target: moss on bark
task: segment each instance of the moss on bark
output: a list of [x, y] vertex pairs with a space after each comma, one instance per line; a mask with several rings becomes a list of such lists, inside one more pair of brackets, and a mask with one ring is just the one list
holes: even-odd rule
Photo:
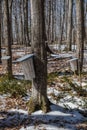
[[38, 102], [38, 99], [37, 101], [31, 97], [31, 98], [28, 103], [27, 105], [28, 107], [28, 113], [30, 114], [35, 111], [37, 110], [41, 110], [40, 109], [44, 112], [46, 113], [46, 112], [50, 111], [50, 102], [47, 98], [47, 101], [44, 97], [41, 99], [41, 103]]

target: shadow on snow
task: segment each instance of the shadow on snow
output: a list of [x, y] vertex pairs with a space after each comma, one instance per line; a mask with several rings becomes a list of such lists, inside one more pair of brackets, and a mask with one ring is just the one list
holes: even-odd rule
[[0, 113], [0, 117], [3, 117], [0, 120], [0, 128], [13, 128], [20, 127], [24, 126], [22, 127], [27, 127], [37, 125], [43, 124], [52, 126], [59, 128], [61, 127], [64, 128], [68, 128], [72, 130], [73, 130], [74, 127], [74, 130], [75, 130], [74, 126], [82, 122], [83, 120], [84, 122], [85, 117], [79, 113], [80, 110], [75, 109], [67, 110], [60, 106], [56, 105], [51, 104], [53, 105], [49, 106], [51, 107], [51, 111], [47, 113], [43, 113], [42, 111], [38, 111], [33, 113], [30, 115], [26, 112], [20, 111], [21, 110], [17, 111], [19, 110], [11, 111], [11, 110], [7, 112], [5, 111], [1, 111]]

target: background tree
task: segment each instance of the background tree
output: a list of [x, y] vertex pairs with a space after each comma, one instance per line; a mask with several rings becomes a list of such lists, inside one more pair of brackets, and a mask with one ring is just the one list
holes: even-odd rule
[[82, 72], [83, 62], [84, 47], [84, 39], [85, 35], [84, 20], [84, 0], [83, 1], [81, 0], [76, 0], [76, 13], [77, 27], [77, 50], [78, 64], [78, 72], [81, 73]]
[[28, 0], [24, 0], [24, 43], [28, 46], [30, 45], [29, 41], [30, 43], [29, 38], [29, 33], [28, 28], [29, 30], [28, 23]]
[[9, 7], [8, 0], [4, 0], [4, 5], [5, 3], [4, 7], [6, 7], [4, 9], [5, 13], [4, 11], [5, 16], [4, 14], [5, 24], [5, 43], [7, 46], [6, 51], [6, 55], [9, 56], [10, 56], [10, 58], [7, 63], [7, 72], [10, 77], [12, 77], [12, 50], [11, 49], [12, 41], [11, 36], [12, 38], [11, 31], [11, 26], [9, 12]]
[[71, 51], [72, 39], [72, 14], [73, 4], [73, 0], [69, 0], [69, 7], [68, 12], [68, 16], [67, 29], [67, 42], [68, 50]]

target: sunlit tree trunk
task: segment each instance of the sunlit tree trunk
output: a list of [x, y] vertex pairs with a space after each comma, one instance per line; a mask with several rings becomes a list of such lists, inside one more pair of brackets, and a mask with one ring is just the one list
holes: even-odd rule
[[49, 108], [49, 101], [47, 97], [47, 55], [45, 45], [45, 28], [44, 11], [44, 0], [31, 0], [31, 32], [32, 36], [31, 41], [32, 49], [33, 53], [35, 53], [34, 61], [35, 71], [36, 76], [34, 80], [33, 78], [32, 87], [32, 96], [29, 102], [29, 112], [31, 112], [37, 109], [37, 108], [40, 109], [40, 108], [45, 112], [47, 112]]

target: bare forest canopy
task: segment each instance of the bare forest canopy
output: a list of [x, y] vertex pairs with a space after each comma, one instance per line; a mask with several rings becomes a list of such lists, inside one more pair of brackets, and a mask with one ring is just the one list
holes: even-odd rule
[[[65, 44], [67, 40], [68, 37], [71, 37], [70, 41], [71, 39], [72, 44], [75, 44], [76, 42], [76, 31], [77, 27], [76, 16], [76, 0], [49, 0], [45, 0], [45, 10], [44, 8], [45, 14], [45, 25], [46, 37], [46, 41], [49, 41], [49, 44], [54, 43]], [[31, 9], [30, 0], [8, 0], [9, 11], [9, 15], [11, 32], [11, 36], [12, 44], [16, 44], [28, 46], [31, 44]], [[5, 10], [6, 12], [4, 0], [1, 0], [0, 16], [1, 28], [1, 40], [2, 46], [6, 45], [6, 21]], [[84, 14], [86, 38], [84, 39], [87, 39], [87, 0], [84, 0]], [[70, 32], [67, 30], [72, 30]], [[71, 3], [69, 2], [71, 1]], [[70, 28], [71, 25], [71, 29]]]

